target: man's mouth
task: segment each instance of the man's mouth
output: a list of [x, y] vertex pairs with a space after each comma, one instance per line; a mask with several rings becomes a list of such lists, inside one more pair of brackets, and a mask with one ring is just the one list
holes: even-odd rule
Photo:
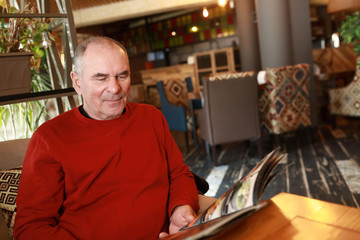
[[105, 101], [114, 102], [120, 101], [124, 99], [124, 96], [117, 96], [119, 97], [109, 99], [105, 99]]

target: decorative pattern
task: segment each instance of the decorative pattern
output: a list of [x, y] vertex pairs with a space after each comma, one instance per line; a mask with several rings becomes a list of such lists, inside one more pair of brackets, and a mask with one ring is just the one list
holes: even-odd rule
[[168, 101], [178, 106], [182, 106], [186, 107], [186, 108], [189, 113], [189, 108], [187, 94], [188, 93], [186, 84], [185, 80], [184, 80], [177, 78], [170, 78], [164, 81], [164, 88]]
[[209, 80], [210, 81], [220, 80], [224, 80], [232, 78], [243, 78], [249, 76], [253, 76], [255, 73], [255, 71], [250, 71], [246, 72], [223, 72], [212, 74], [210, 75]]
[[298, 64], [291, 66], [287, 66], [276, 68], [266, 68], [266, 85], [264, 90], [259, 99], [259, 108], [261, 115], [261, 129], [264, 134], [269, 133], [279, 134], [297, 129], [299, 127], [311, 125], [310, 114], [309, 94], [308, 90], [309, 86], [309, 64]]
[[[182, 106], [186, 107], [187, 111], [188, 113], [189, 111], [189, 106], [187, 94], [188, 93], [186, 84], [185, 80], [179, 79], [181, 78], [176, 78], [172, 77], [172, 78], [163, 79], [165, 93], [169, 102], [173, 104], [178, 106]], [[158, 91], [156, 87], [151, 87], [153, 88], [149, 88], [147, 97], [146, 102], [160, 109], [161, 107], [160, 99]]]
[[[352, 82], [346, 86], [341, 88], [330, 89], [329, 91], [330, 107], [330, 111], [332, 114], [336, 114], [350, 116], [360, 116], [360, 70], [358, 67]], [[360, 58], [358, 58], [357, 61], [360, 62]]]
[[1, 211], [5, 218], [6, 223], [10, 230], [10, 234], [12, 235], [16, 213], [16, 197], [17, 193], [22, 170], [22, 167], [21, 167], [8, 170], [0, 171], [0, 207]]

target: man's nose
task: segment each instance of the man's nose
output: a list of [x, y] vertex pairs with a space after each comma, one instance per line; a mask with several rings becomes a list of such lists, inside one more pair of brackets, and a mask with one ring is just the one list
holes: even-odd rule
[[121, 91], [121, 87], [120, 82], [117, 78], [118, 77], [109, 77], [108, 86], [108, 90], [113, 93], [119, 93], [117, 92]]

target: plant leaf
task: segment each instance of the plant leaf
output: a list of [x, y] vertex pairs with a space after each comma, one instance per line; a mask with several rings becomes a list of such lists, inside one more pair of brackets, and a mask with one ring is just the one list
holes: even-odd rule
[[7, 7], [6, 4], [5, 0], [0, 0], [0, 5], [2, 8], [6, 8]]

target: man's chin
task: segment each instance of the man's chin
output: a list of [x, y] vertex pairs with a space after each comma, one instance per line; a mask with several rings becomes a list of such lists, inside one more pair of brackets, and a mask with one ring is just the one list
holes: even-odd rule
[[108, 113], [110, 114], [117, 115], [121, 115], [123, 112], [125, 108], [125, 105], [124, 104], [120, 104], [116, 106], [110, 106], [108, 109]]
[[106, 104], [108, 108], [114, 109], [119, 108], [124, 108], [126, 104], [126, 101], [122, 98], [123, 99], [115, 100], [109, 100], [105, 101]]
[[116, 111], [108, 110], [110, 111], [105, 112], [107, 113], [103, 112], [102, 116], [103, 115], [102, 121], [103, 120], [110, 120], [115, 119], [121, 116], [123, 111]]

